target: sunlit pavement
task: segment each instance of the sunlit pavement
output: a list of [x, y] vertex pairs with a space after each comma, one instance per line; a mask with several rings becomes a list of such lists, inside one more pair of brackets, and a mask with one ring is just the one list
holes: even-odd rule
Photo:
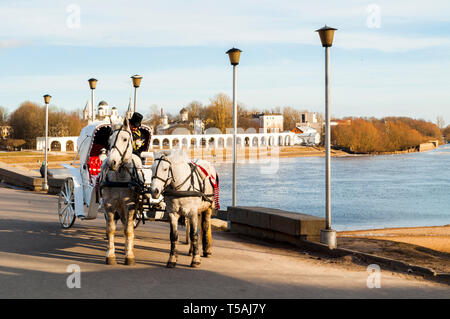
[[[0, 187], [0, 298], [202, 298], [450, 298], [450, 287], [381, 269], [380, 278], [369, 278], [372, 288], [368, 288], [368, 273], [365, 266], [320, 259], [282, 245], [274, 247], [269, 244], [230, 233], [214, 232], [213, 257], [203, 259], [199, 269], [189, 268], [191, 257], [187, 256], [188, 246], [180, 243], [177, 269], [169, 269], [165, 267], [169, 254], [169, 226], [163, 222], [149, 222], [137, 228], [135, 244], [136, 266], [123, 266], [123, 237], [122, 226], [118, 227], [116, 242], [117, 266], [104, 265], [106, 251], [105, 224], [103, 216], [99, 215], [96, 220], [84, 221], [77, 220], [71, 229], [65, 230], [60, 227], [57, 215], [57, 197], [25, 191]], [[184, 241], [184, 231], [180, 231], [180, 239]]]

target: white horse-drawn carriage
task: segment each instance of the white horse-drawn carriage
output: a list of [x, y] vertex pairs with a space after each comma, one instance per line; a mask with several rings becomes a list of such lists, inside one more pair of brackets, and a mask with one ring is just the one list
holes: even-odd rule
[[[184, 153], [160, 152], [155, 154], [153, 160], [156, 165], [146, 166], [143, 157], [149, 157], [150, 153], [142, 152], [140, 157], [132, 153], [133, 147], [132, 129], [127, 119], [122, 123], [95, 122], [83, 128], [78, 139], [79, 150], [74, 162], [79, 158], [79, 167], [72, 165], [63, 165], [70, 172], [61, 188], [58, 204], [59, 219], [63, 228], [70, 228], [76, 219], [96, 219], [98, 212], [103, 212], [106, 220], [106, 231], [108, 242], [106, 257], [106, 263], [111, 265], [116, 264], [114, 243], [115, 221], [120, 218], [124, 226], [125, 242], [125, 264], [130, 265], [135, 264], [134, 249], [134, 229], [140, 221], [148, 219], [162, 219], [166, 209], [170, 222], [170, 236], [171, 244], [170, 255], [167, 267], [174, 268], [177, 262], [177, 251], [176, 246], [178, 239], [177, 223], [180, 217], [186, 218], [186, 231], [189, 235], [190, 253], [193, 256], [191, 266], [197, 268], [200, 264], [199, 239], [199, 229], [201, 233], [201, 239], [204, 257], [211, 255], [211, 221], [212, 209], [219, 209], [218, 194], [218, 176], [213, 166], [206, 161], [196, 160], [192, 161]], [[148, 151], [151, 131], [147, 126], [141, 126], [141, 134], [148, 134], [144, 151]]]
[[[63, 164], [62, 166], [68, 170], [69, 177], [65, 178], [64, 182], [61, 188], [58, 201], [58, 212], [60, 224], [64, 228], [69, 228], [73, 225], [76, 218], [84, 220], [88, 220], [97, 218], [98, 212], [102, 210], [102, 201], [96, 188], [97, 178], [106, 152], [109, 148], [109, 138], [112, 132], [112, 123], [103, 121], [96, 121], [83, 128], [78, 139], [78, 152], [72, 164]], [[150, 195], [150, 187], [152, 171], [150, 166], [144, 165], [142, 169], [145, 179], [142, 191], [140, 208], [135, 219], [135, 227], [142, 221], [156, 219], [162, 219], [164, 214], [164, 205], [162, 196], [158, 199], [153, 199]], [[150, 140], [151, 129], [143, 124], [140, 129]], [[148, 152], [148, 145], [144, 152]], [[79, 161], [79, 165], [75, 163]]]

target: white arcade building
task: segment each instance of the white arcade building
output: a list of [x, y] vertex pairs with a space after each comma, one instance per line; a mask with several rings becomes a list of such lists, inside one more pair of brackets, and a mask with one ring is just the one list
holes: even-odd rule
[[[77, 152], [78, 148], [77, 142], [78, 136], [71, 136], [69, 137], [48, 137], [49, 152], [50, 151], [56, 151], [67, 152], [72, 151]], [[36, 140], [36, 149], [39, 151], [45, 151], [45, 137], [37, 137]]]

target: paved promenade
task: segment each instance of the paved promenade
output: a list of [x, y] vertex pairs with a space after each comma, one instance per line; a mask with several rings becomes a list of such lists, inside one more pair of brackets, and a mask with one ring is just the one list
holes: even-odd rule
[[[0, 188], [0, 298], [211, 298], [425, 298], [450, 298], [450, 290], [448, 286], [381, 270], [381, 288], [368, 289], [366, 267], [354, 264], [346, 259], [330, 261], [309, 255], [282, 245], [272, 245], [230, 233], [214, 232], [213, 257], [203, 259], [200, 269], [191, 269], [186, 245], [180, 244], [179, 265], [174, 269], [165, 268], [169, 250], [169, 225], [162, 222], [151, 222], [139, 226], [136, 232], [136, 266], [130, 267], [121, 265], [113, 266], [104, 265], [106, 243], [103, 217], [89, 221], [76, 221], [74, 227], [66, 231], [60, 228], [56, 211], [56, 197], [26, 191]], [[67, 268], [71, 263], [79, 266], [81, 288], [68, 288], [66, 282], [69, 275]], [[123, 260], [123, 233], [120, 225], [117, 237], [117, 257], [120, 264]]]

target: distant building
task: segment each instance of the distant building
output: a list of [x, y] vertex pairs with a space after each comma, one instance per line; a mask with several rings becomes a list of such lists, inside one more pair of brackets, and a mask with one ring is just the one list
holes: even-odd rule
[[133, 108], [131, 102], [131, 96], [129, 99], [128, 109], [127, 107], [126, 116], [127, 119], [131, 119], [132, 116], [134, 112], [133, 113]]
[[1, 136], [2, 139], [6, 139], [10, 137], [12, 134], [13, 130], [12, 126], [6, 125], [2, 125], [4, 126], [0, 126], [0, 130]]
[[171, 127], [170, 126], [168, 119], [168, 116], [166, 115], [162, 115], [160, 119], [160, 124], [156, 127], [156, 131], [155, 129], [157, 135], [162, 135], [166, 134], [167, 130]]
[[193, 128], [194, 134], [198, 135], [199, 134], [203, 134], [203, 132], [205, 128], [205, 126], [202, 120], [198, 118], [195, 118], [193, 122]]
[[[107, 121], [111, 120], [112, 122], [116, 122], [123, 121], [123, 117], [119, 116], [117, 107], [113, 107], [109, 111], [109, 106], [107, 102], [105, 101], [101, 101], [98, 105], [97, 110], [94, 110], [95, 114], [95, 118], [96, 120]], [[89, 120], [90, 115], [91, 103], [92, 102], [88, 101], [83, 111], [83, 119], [85, 120]]]
[[180, 116], [181, 122], [189, 121], [188, 120], [188, 112], [184, 107], [180, 112]]
[[316, 145], [320, 143], [320, 135], [317, 131], [317, 130], [309, 126], [296, 126], [295, 128], [290, 131], [294, 133], [295, 133], [294, 140], [294, 145]]
[[300, 115], [301, 119], [300, 122], [296, 123], [296, 127], [303, 126], [308, 126], [313, 128], [317, 131], [320, 132], [323, 124], [319, 119], [319, 114], [316, 112], [302, 112]]
[[283, 115], [279, 114], [275, 114], [255, 113], [254, 115], [253, 113], [253, 117], [254, 123], [255, 121], [259, 128], [259, 132], [265, 133], [282, 132], [283, 130], [283, 125], [284, 119]]
[[[78, 148], [77, 142], [78, 136], [55, 137], [49, 136], [48, 139], [48, 151], [60, 151], [65, 152], [72, 151], [77, 152]], [[45, 151], [45, 145], [46, 137], [36, 137], [36, 150], [41, 151]]]
[[185, 132], [196, 134], [203, 134], [205, 126], [202, 120], [198, 118], [191, 120], [189, 119], [188, 110], [184, 108], [180, 111], [179, 120], [173, 121], [169, 123], [168, 116], [163, 114], [161, 111], [161, 115], [160, 123], [156, 129], [156, 135], [180, 134], [181, 132]]

